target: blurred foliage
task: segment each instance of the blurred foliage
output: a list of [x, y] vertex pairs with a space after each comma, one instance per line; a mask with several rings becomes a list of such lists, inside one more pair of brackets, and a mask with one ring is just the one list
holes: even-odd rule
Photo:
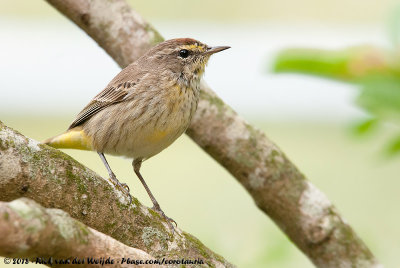
[[316, 75], [350, 82], [363, 83], [364, 80], [374, 76], [400, 76], [400, 68], [399, 55], [395, 55], [391, 52], [377, 47], [366, 45], [354, 47], [339, 50], [329, 50], [302, 48], [292, 49], [287, 49], [280, 52], [277, 57], [274, 68], [275, 72], [297, 72]]
[[382, 48], [369, 45], [365, 45], [347, 48], [340, 50], [326, 50], [305, 48], [287, 49], [280, 52], [275, 60], [274, 69], [275, 72], [292, 72], [308, 74], [353, 83], [359, 86], [360, 92], [356, 103], [365, 110], [371, 117], [353, 127], [357, 134], [365, 134], [376, 128], [383, 123], [389, 123], [396, 126], [397, 133], [393, 139], [388, 142], [387, 153], [392, 154], [400, 154], [400, 131], [398, 130], [400, 126], [400, 7], [394, 11], [395, 15], [391, 21], [391, 33], [394, 46], [390, 49]]

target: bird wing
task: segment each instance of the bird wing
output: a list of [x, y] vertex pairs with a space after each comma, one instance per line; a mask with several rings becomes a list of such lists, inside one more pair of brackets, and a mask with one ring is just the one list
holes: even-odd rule
[[107, 107], [116, 103], [122, 102], [129, 92], [135, 87], [136, 83], [134, 82], [127, 81], [116, 85], [110, 85], [106, 87], [106, 88], [93, 98], [93, 100], [79, 113], [76, 118], [69, 127], [68, 129], [71, 129], [75, 127], [80, 125], [90, 118], [95, 114]]

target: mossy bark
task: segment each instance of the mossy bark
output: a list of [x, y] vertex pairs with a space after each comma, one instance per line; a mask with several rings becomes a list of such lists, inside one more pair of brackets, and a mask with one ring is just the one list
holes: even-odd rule
[[215, 266], [233, 267], [233, 266], [217, 254], [211, 251], [195, 238], [177, 228], [173, 236], [164, 218], [150, 209], [140, 204], [138, 200], [134, 198], [132, 204], [128, 204], [129, 198], [121, 191], [116, 189], [112, 183], [104, 179], [69, 156], [57, 150], [28, 138], [6, 126], [0, 121], [0, 201], [10, 201], [23, 197], [30, 198], [45, 207], [62, 209], [72, 217], [79, 220], [86, 225], [112, 237], [117, 240], [129, 246], [143, 250], [156, 258], [164, 257], [170, 259], [200, 259]]
[[[85, 267], [97, 267], [102, 266], [97, 264], [91, 264], [87, 258], [92, 258], [100, 261], [110, 257], [107, 267], [131, 267], [126, 263], [122, 263], [123, 258], [129, 258], [137, 260], [154, 260], [153, 257], [141, 250], [129, 247], [114, 239], [97, 231], [70, 217], [66, 212], [56, 209], [46, 209], [30, 199], [25, 198], [21, 198], [10, 202], [0, 202], [0, 220], [0, 255], [22, 259], [25, 264], [29, 262], [44, 264], [51, 267], [76, 267], [77, 260]], [[139, 265], [139, 267], [160, 267], [155, 265]]]

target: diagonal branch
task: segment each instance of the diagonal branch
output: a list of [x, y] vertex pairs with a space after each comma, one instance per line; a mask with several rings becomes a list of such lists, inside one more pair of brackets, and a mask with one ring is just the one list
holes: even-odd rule
[[[346, 267], [357, 266], [370, 267], [378, 265], [376, 259], [347, 223], [345, 223], [335, 208], [321, 192], [305, 179], [298, 169], [287, 158], [282, 151], [257, 129], [249, 125], [207, 87], [203, 85], [199, 108], [187, 133], [192, 139], [223, 166], [248, 190], [259, 208], [271, 217], [288, 236], [310, 259], [316, 265], [322, 267]], [[139, 57], [144, 51], [163, 39], [160, 35], [122, 0], [46, 0], [52, 5], [77, 24], [114, 58], [122, 68]]]
[[103, 179], [98, 175], [62, 152], [28, 138], [0, 123], [0, 201], [10, 201], [23, 197], [28, 197], [45, 207], [58, 208], [63, 210], [86, 225], [103, 233], [129, 246], [143, 250], [156, 258], [179, 259], [183, 258], [192, 260], [201, 259], [204, 263], [216, 266], [233, 267], [227, 261], [210, 250], [194, 237], [178, 228], [172, 238], [168, 225], [159, 214], [140, 204], [134, 197], [132, 205], [128, 205], [129, 198], [121, 191], [117, 190], [112, 183]]
[[[98, 267], [102, 261], [107, 262], [106, 267], [131, 267], [127, 260], [140, 260], [145, 264], [146, 260], [149, 262], [155, 260], [152, 256], [139, 249], [129, 247], [116, 240], [93, 229], [72, 218], [62, 210], [54, 209], [46, 209], [30, 199], [25, 198], [21, 198], [8, 203], [6, 202], [0, 202], [0, 238], [0, 255], [9, 257], [22, 258], [24, 263], [30, 262], [44, 264], [48, 266], [75, 267], [78, 262], [86, 267]], [[155, 265], [141, 265], [139, 267], [160, 267]], [[63, 262], [62, 266], [56, 264]]]

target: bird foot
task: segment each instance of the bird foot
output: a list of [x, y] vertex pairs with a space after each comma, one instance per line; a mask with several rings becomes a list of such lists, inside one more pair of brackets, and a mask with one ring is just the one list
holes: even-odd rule
[[[177, 225], [176, 221], [169, 217], [165, 215], [165, 214], [162, 210], [160, 206], [157, 204], [152, 207], [152, 209], [162, 216], [166, 221], [170, 229], [171, 229], [172, 235], [173, 237], [175, 230], [175, 228]], [[175, 227], [173, 225], [174, 223], [175, 225]]]
[[129, 199], [129, 206], [132, 202], [132, 196], [130, 194], [130, 190], [127, 184], [125, 183], [120, 183], [119, 181], [114, 174], [110, 174], [110, 178], [109, 179], [113, 184], [116, 188], [118, 188], [124, 192], [124, 193], [128, 195]]

